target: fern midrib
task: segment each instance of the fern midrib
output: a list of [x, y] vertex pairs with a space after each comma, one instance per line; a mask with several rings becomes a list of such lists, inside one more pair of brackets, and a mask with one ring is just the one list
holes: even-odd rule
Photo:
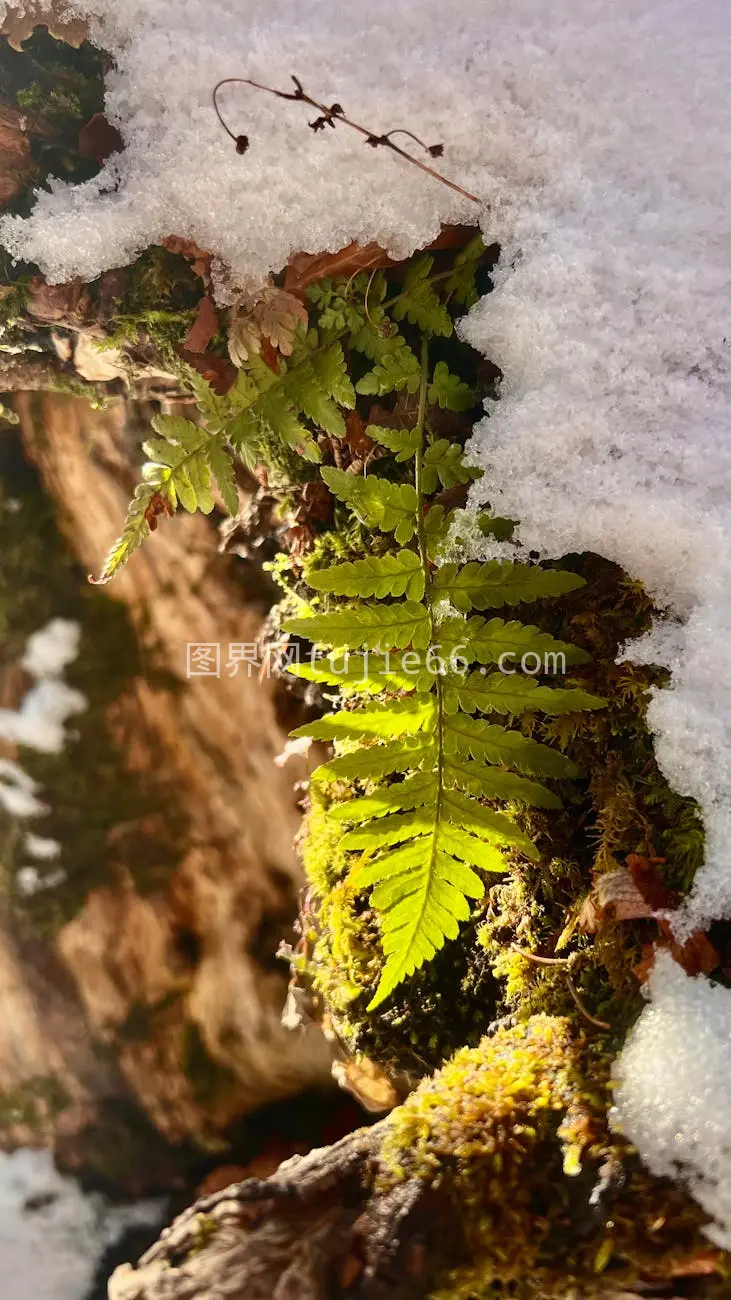
[[[432, 584], [424, 515], [423, 465], [424, 461], [424, 439], [427, 403], [428, 375], [428, 335], [422, 339], [421, 356], [421, 371], [416, 429], [417, 437], [414, 481], [417, 499], [417, 543], [424, 579], [424, 599], [427, 603], [430, 624], [429, 641], [433, 646], [435, 639], [434, 607], [429, 597]], [[434, 814], [434, 829], [432, 834], [426, 887], [422, 893], [421, 903], [415, 930], [420, 933], [430, 894], [430, 884], [434, 873], [437, 850], [437, 833], [441, 818], [443, 793], [443, 686], [441, 674], [438, 670], [435, 674], [436, 682], [436, 769], [437, 793]]]

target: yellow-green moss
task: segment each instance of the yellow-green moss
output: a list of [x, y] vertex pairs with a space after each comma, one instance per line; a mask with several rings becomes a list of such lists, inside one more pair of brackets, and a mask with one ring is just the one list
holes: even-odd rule
[[472, 1300], [493, 1295], [496, 1283], [513, 1295], [539, 1300], [589, 1294], [601, 1285], [629, 1286], [644, 1274], [664, 1273], [708, 1246], [701, 1233], [704, 1216], [677, 1188], [644, 1174], [628, 1146], [608, 1132], [606, 1119], [610, 1057], [595, 1040], [577, 1032], [568, 1019], [538, 1015], [519, 1027], [501, 1029], [474, 1049], [463, 1049], [432, 1078], [427, 1080], [392, 1114], [375, 1181], [378, 1192], [385, 1196], [406, 1180], [419, 1180], [430, 1195], [447, 1198], [462, 1239], [450, 1242], [448, 1257], [459, 1263], [438, 1280], [434, 1300]]

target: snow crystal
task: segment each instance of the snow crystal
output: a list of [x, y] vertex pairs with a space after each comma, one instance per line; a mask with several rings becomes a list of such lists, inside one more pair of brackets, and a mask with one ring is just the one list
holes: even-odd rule
[[731, 1249], [731, 1176], [728, 1169], [731, 1146], [731, 990], [713, 984], [703, 977], [689, 978], [667, 952], [658, 956], [650, 980], [651, 1001], [629, 1037], [616, 1068], [617, 1084], [612, 1122], [637, 1148], [653, 1174], [683, 1180], [699, 1204], [714, 1221], [705, 1231], [711, 1240], [725, 1249]]
[[[52, 279], [90, 278], [173, 233], [193, 239], [243, 280], [256, 281], [300, 249], [319, 251], [373, 238], [400, 256], [433, 238], [441, 221], [480, 219], [487, 238], [504, 248], [494, 293], [476, 305], [463, 327], [465, 337], [500, 365], [505, 376], [501, 398], [475, 432], [471, 455], [488, 473], [472, 495], [520, 522], [519, 541], [550, 556], [593, 548], [632, 572], [682, 623], [658, 651], [671, 660], [673, 689], [657, 693], [649, 711], [662, 769], [677, 789], [701, 800], [705, 816], [708, 854], [686, 916], [687, 927], [731, 910], [731, 547], [728, 300], [731, 209], [727, 201], [731, 118], [728, 78], [731, 14], [726, 0], [491, 0], [426, 0], [337, 2], [333, 0], [212, 0], [204, 6], [169, 0], [76, 0], [68, 9], [91, 17], [92, 34], [117, 60], [108, 80], [106, 107], [127, 146], [93, 180], [73, 188], [60, 181], [40, 195], [30, 218], [4, 217], [0, 236], [15, 255], [36, 261]], [[240, 157], [212, 114], [211, 88], [222, 77], [242, 75], [285, 88], [293, 71], [316, 97], [337, 102], [376, 131], [406, 125], [430, 142], [444, 140], [443, 171], [485, 200], [482, 209], [343, 127], [314, 133], [305, 125], [313, 112], [243, 86], [225, 86], [220, 101], [233, 130], [248, 133], [251, 149]]]

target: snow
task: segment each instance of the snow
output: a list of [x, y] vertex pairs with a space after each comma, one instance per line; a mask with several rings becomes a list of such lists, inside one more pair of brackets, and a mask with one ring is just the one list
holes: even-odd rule
[[27, 833], [24, 840], [24, 848], [30, 855], [38, 860], [46, 861], [55, 859], [61, 854], [61, 846], [56, 840], [46, 837], [42, 837], [32, 833]]
[[[432, 239], [442, 221], [480, 219], [488, 242], [499, 241], [503, 250], [494, 293], [477, 304], [462, 327], [465, 338], [499, 364], [505, 376], [501, 397], [475, 431], [470, 452], [487, 473], [472, 495], [520, 522], [519, 541], [549, 556], [591, 548], [643, 581], [667, 615], [634, 654], [663, 661], [672, 669], [672, 688], [655, 694], [649, 711], [661, 767], [676, 789], [701, 801], [708, 853], [677, 931], [731, 914], [731, 471], [729, 340], [731, 217], [728, 182], [731, 142], [731, 11], [726, 0], [435, 0], [276, 0], [215, 0], [196, 6], [186, 0], [80, 0], [73, 11], [92, 15], [92, 33], [117, 61], [108, 79], [107, 110], [127, 144], [93, 181], [72, 189], [60, 182], [40, 197], [30, 218], [0, 220], [0, 237], [15, 255], [36, 261], [52, 279], [90, 278], [174, 233], [216, 253], [221, 291], [228, 272], [253, 285], [297, 250], [319, 251], [374, 239], [399, 256]], [[669, 968], [662, 958], [647, 1007], [618, 1066], [624, 1081], [618, 1109], [651, 1166], [680, 1151], [691, 1185], [722, 1223], [730, 1224], [731, 1188], [719, 1163], [727, 1093], [727, 995]], [[342, 127], [313, 134], [305, 125], [312, 112], [244, 87], [227, 87], [221, 101], [233, 130], [249, 134], [251, 149], [240, 157], [212, 114], [210, 90], [223, 77], [243, 75], [285, 88], [293, 71], [318, 99], [336, 101], [377, 132], [403, 125], [444, 146], [443, 172], [485, 199], [481, 209]], [[708, 1058], [709, 1128], [701, 1131], [698, 1071]], [[655, 1037], [665, 1064], [665, 1084], [650, 1057]], [[698, 1049], [676, 1069], [675, 1054], [686, 1040]]]
[[65, 667], [76, 659], [79, 653], [80, 633], [80, 625], [75, 621], [57, 617], [50, 620], [46, 627], [34, 633], [29, 637], [21, 666], [34, 677], [39, 678], [57, 677], [61, 675]]
[[65, 744], [65, 722], [86, 708], [84, 695], [59, 679], [64, 668], [78, 656], [80, 629], [78, 624], [70, 620], [55, 618], [44, 628], [30, 636], [21, 664], [36, 680], [35, 685], [26, 693], [17, 710], [0, 709], [0, 738], [45, 753], [57, 754], [62, 752]]
[[0, 804], [13, 817], [23, 818], [40, 815], [47, 811], [46, 806], [36, 798], [40, 786], [14, 761], [7, 758], [0, 758]]
[[[21, 1150], [10, 1154], [0, 1154], [0, 1276], [3, 1300], [82, 1300], [91, 1285], [99, 1258], [104, 1250], [115, 1242], [128, 1227], [158, 1223], [163, 1213], [164, 1201], [146, 1200], [130, 1206], [113, 1206], [97, 1192], [86, 1196], [74, 1180], [60, 1175], [54, 1168], [51, 1154], [45, 1151]], [[30, 1197], [39, 1200], [38, 1209], [25, 1208]]]
[[652, 1174], [683, 1180], [699, 1204], [714, 1221], [706, 1230], [709, 1239], [725, 1249], [731, 1249], [731, 1182], [729, 1178], [729, 1152], [731, 1148], [731, 990], [711, 983], [703, 977], [689, 978], [666, 952], [658, 956], [650, 980], [651, 1002], [630, 1035], [615, 1070], [617, 1079], [613, 1125], [638, 1147]]

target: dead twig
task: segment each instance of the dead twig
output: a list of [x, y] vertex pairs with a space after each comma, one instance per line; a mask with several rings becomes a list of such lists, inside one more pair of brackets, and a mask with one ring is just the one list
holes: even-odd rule
[[412, 132], [400, 127], [384, 134], [378, 134], [349, 118], [340, 104], [324, 105], [307, 94], [298, 78], [292, 75], [295, 90], [291, 92], [281, 91], [248, 78], [240, 77], [224, 78], [216, 84], [212, 93], [213, 106], [221, 125], [234, 142], [238, 153], [243, 155], [249, 148], [249, 136], [234, 133], [225, 121], [218, 104], [218, 91], [226, 84], [244, 84], [271, 94], [280, 99], [305, 103], [315, 109], [318, 115], [309, 125], [316, 133], [328, 126], [334, 128], [339, 121], [360, 133], [370, 147], [385, 147], [458, 193], [476, 203], [482, 202], [479, 198], [445, 177], [424, 162], [394, 143], [392, 136], [399, 134], [407, 135], [433, 158], [443, 156], [443, 144], [426, 145]]

